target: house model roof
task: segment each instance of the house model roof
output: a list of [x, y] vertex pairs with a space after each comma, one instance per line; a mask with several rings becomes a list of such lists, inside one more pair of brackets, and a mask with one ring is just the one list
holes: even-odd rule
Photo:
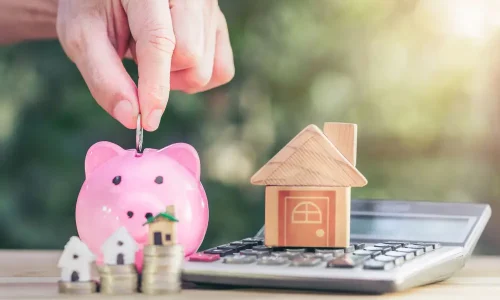
[[72, 236], [69, 240], [65, 246], [62, 254], [58, 262], [58, 268], [62, 268], [74, 262], [74, 256], [79, 257], [79, 263], [89, 263], [95, 260], [95, 256], [90, 250], [85, 243], [84, 243], [76, 236]]
[[170, 221], [174, 222], [178, 222], [178, 218], [177, 220], [174, 216], [167, 212], [162, 212], [153, 217], [148, 218], [146, 223], [142, 224], [144, 225], [149, 224], [153, 222], [157, 219], [160, 218], [164, 218]]
[[110, 236], [109, 236], [107, 240], [102, 244], [101, 249], [102, 252], [106, 252], [104, 251], [109, 248], [114, 248], [117, 244], [118, 241], [121, 241], [124, 245], [125, 243], [126, 248], [134, 251], [138, 251], [139, 247], [137, 243], [124, 226], [123, 226], [119, 228]]
[[343, 155], [338, 149], [316, 125], [309, 125], [298, 134], [264, 166], [252, 176], [251, 183], [255, 185], [276, 185], [311, 186], [352, 187], [360, 187], [367, 184], [366, 178]]

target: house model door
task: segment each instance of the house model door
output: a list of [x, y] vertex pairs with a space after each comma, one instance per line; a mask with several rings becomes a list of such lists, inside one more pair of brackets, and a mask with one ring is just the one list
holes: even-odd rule
[[294, 190], [292, 191], [280, 191], [279, 196], [279, 211], [281, 223], [279, 226], [279, 238], [283, 244], [290, 246], [302, 246], [305, 244], [316, 245], [320, 247], [329, 247], [329, 240], [334, 239], [333, 234], [335, 233], [329, 228], [334, 224], [335, 212], [335, 191], [300, 191]]

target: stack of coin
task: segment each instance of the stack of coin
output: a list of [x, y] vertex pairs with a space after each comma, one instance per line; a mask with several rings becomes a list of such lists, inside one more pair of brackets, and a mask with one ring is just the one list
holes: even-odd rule
[[130, 264], [126, 265], [106, 265], [98, 266], [98, 270], [100, 275], [100, 292], [103, 294], [115, 295], [122, 294], [132, 294], [138, 292], [138, 275], [137, 270], [134, 264]]
[[90, 294], [95, 293], [97, 289], [97, 285], [95, 281], [79, 282], [73, 282], [59, 281], [58, 283], [59, 293], [66, 294]]
[[161, 246], [153, 245], [147, 245], [144, 249], [144, 264], [143, 268], [141, 289], [143, 294], [167, 294], [180, 292], [181, 288], [181, 278], [182, 266], [184, 258], [184, 251], [182, 245], [176, 244], [172, 245], [165, 245]]

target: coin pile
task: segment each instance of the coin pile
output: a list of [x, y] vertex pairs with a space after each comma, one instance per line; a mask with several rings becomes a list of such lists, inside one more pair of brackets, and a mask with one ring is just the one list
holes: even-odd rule
[[181, 279], [182, 265], [184, 258], [184, 248], [179, 244], [157, 246], [159, 245], [148, 245], [144, 247], [144, 264], [143, 268], [141, 289], [143, 294], [168, 294], [180, 292], [181, 288]]
[[97, 289], [97, 285], [95, 281], [81, 282], [73, 282], [59, 281], [58, 283], [59, 293], [68, 294], [90, 294], [95, 293]]
[[138, 292], [138, 275], [137, 270], [134, 263], [127, 265], [108, 265], [98, 266], [98, 270], [100, 275], [100, 292], [103, 294], [111, 294], [115, 295], [120, 294], [132, 294]]

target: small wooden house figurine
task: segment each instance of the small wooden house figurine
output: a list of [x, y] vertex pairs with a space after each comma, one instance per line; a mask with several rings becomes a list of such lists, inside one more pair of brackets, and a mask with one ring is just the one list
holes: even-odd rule
[[176, 234], [176, 226], [178, 221], [175, 216], [175, 209], [173, 205], [167, 207], [166, 212], [162, 212], [153, 217], [150, 217], [144, 225], [149, 224], [149, 244], [158, 246], [165, 245], [172, 245], [177, 243]]
[[101, 249], [104, 259], [104, 264], [109, 265], [127, 265], [135, 263], [135, 257], [136, 253], [139, 249], [138, 245], [134, 238], [130, 235], [126, 228], [122, 226], [117, 230], [102, 244]]
[[347, 247], [350, 243], [350, 215], [351, 187], [361, 187], [367, 185], [367, 180], [356, 168], [356, 150], [357, 128], [356, 124], [336, 123], [325, 123], [323, 132], [316, 125], [309, 125], [296, 136], [251, 178], [251, 183], [255, 185], [265, 185], [265, 245], [272, 247]]
[[85, 243], [84, 243], [77, 237], [73, 235], [65, 246], [62, 254], [58, 262], [58, 266], [61, 270], [61, 281], [68, 282], [87, 282], [91, 281], [91, 265], [95, 260], [95, 255], [90, 250]]

